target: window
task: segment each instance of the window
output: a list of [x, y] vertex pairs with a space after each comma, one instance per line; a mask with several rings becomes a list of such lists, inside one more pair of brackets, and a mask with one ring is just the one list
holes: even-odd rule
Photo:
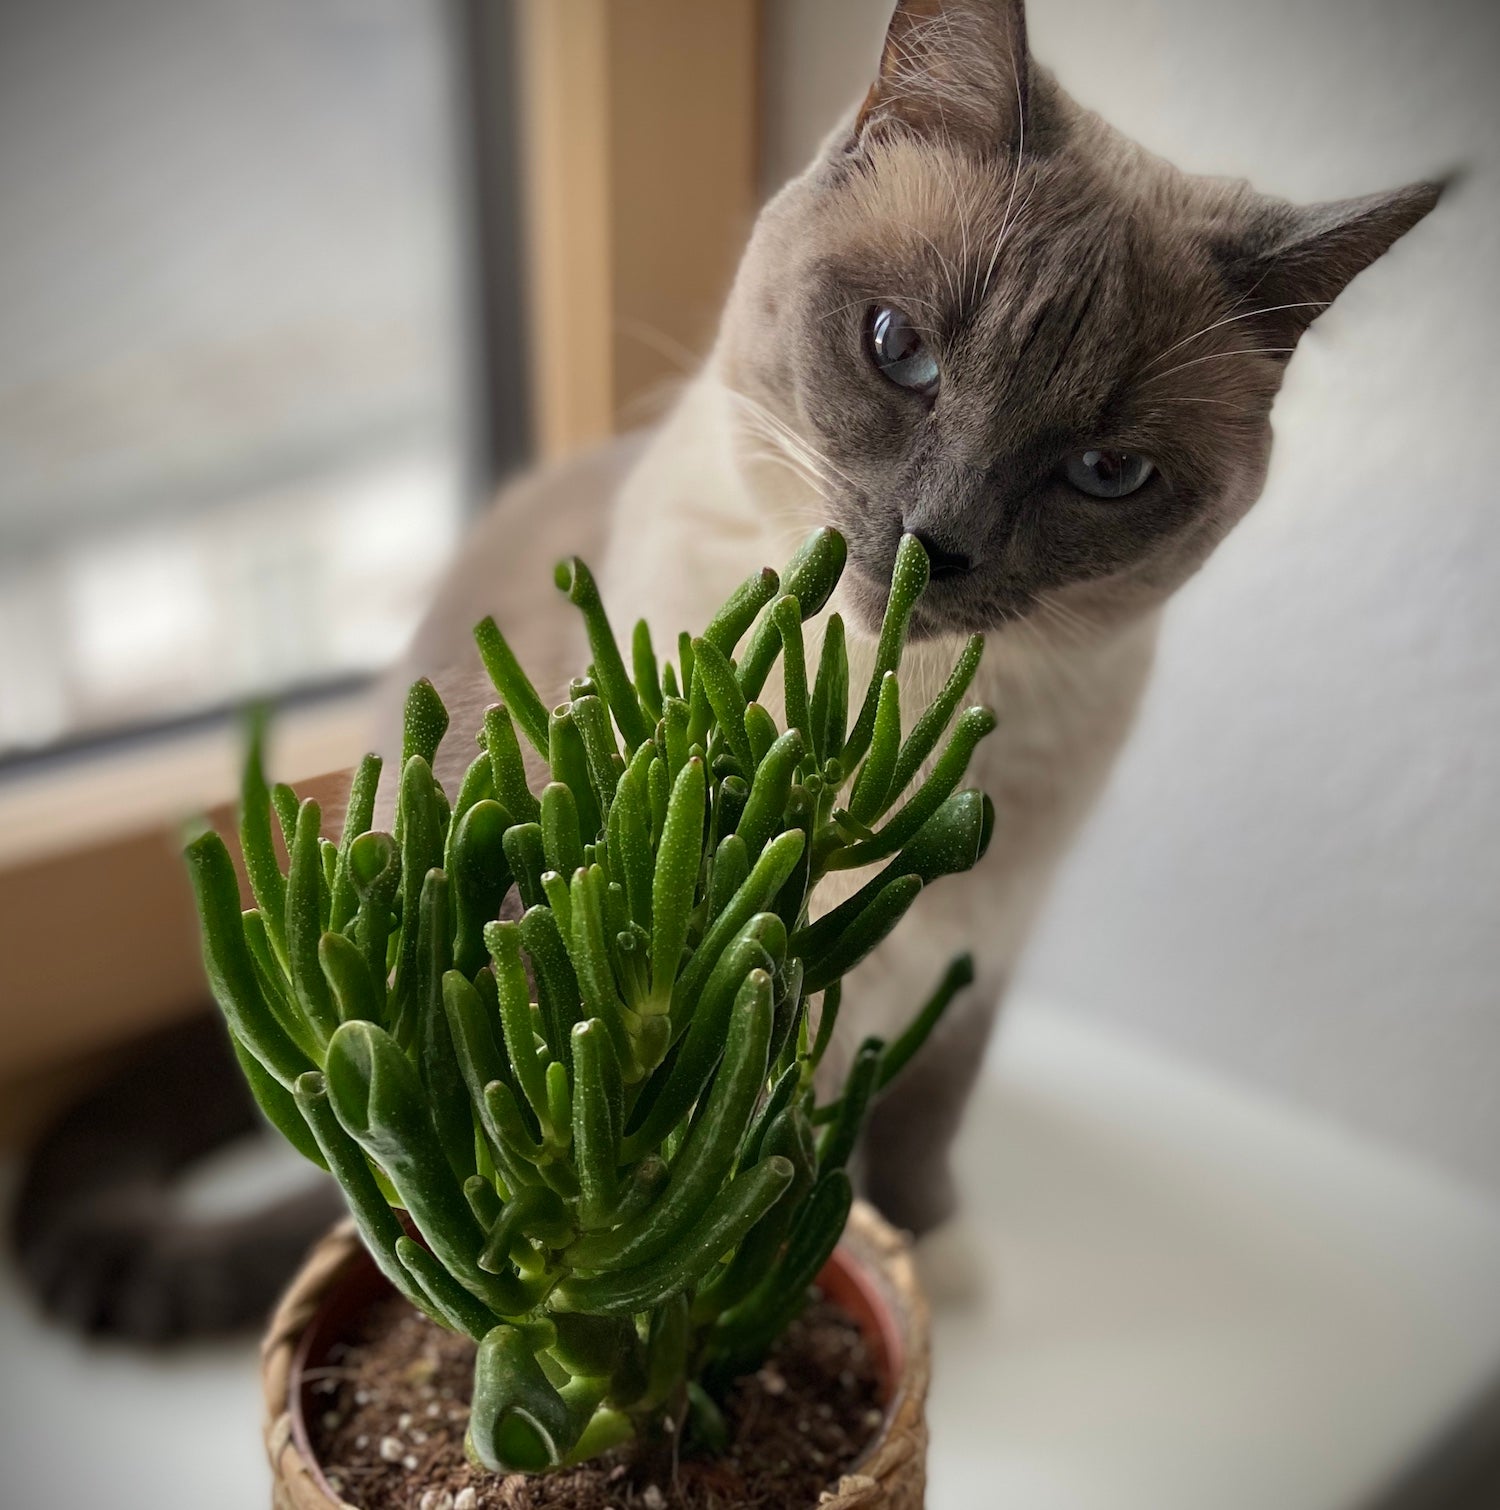
[[463, 524], [475, 407], [463, 332], [468, 300], [464, 116], [470, 69], [456, 67], [455, 8], [436, 0], [61, 0], [55, 4], [0, 7], [0, 760], [190, 716], [255, 695], [338, 684], [384, 666], [400, 649]]

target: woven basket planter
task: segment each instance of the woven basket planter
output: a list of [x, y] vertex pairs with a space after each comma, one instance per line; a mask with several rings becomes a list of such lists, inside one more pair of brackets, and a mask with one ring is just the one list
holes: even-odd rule
[[[929, 1316], [906, 1241], [865, 1204], [856, 1203], [843, 1242], [819, 1281], [827, 1294], [858, 1321], [886, 1382], [886, 1424], [861, 1463], [821, 1496], [817, 1510], [919, 1510], [924, 1501], [928, 1433], [925, 1412], [929, 1380]], [[337, 1336], [337, 1318], [349, 1314], [351, 1299], [364, 1303], [384, 1285], [347, 1222], [339, 1225], [314, 1248], [277, 1308], [262, 1347], [265, 1441], [272, 1472], [274, 1510], [349, 1510], [328, 1487], [310, 1449], [304, 1418], [304, 1375]]]

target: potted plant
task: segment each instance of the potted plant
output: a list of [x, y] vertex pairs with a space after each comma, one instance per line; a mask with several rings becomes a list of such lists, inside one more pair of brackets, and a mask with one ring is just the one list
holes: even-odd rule
[[[728, 1453], [763, 1475], [754, 1503], [920, 1504], [924, 1472], [925, 1314], [900, 1240], [853, 1200], [847, 1167], [871, 1101], [920, 1047], [973, 969], [961, 957], [895, 1042], [865, 1041], [833, 1097], [819, 1101], [818, 1071], [833, 1034], [843, 976], [891, 932], [923, 886], [973, 866], [988, 846], [994, 811], [981, 793], [958, 789], [975, 746], [995, 725], [988, 709], [957, 710], [979, 659], [974, 641], [940, 695], [903, 737], [897, 672], [909, 617], [929, 578], [926, 554], [913, 536], [901, 542], [872, 678], [851, 718], [843, 624], [831, 614], [809, 678], [802, 626], [825, 608], [845, 564], [842, 537], [819, 530], [786, 569], [752, 575], [670, 665], [659, 663], [644, 623], [636, 626], [628, 669], [587, 568], [576, 559], [557, 568], [557, 585], [583, 613], [593, 663], [549, 713], [492, 619], [475, 634], [502, 701], [486, 711], [475, 760], [451, 799], [431, 772], [449, 717], [429, 682], [410, 691], [393, 831], [373, 829], [380, 761], [368, 756], [354, 775], [341, 839], [324, 839], [318, 805], [264, 779], [257, 735], [245, 770], [239, 846], [255, 905], [245, 912], [229, 848], [210, 830], [188, 845], [207, 968], [249, 1082], [271, 1123], [342, 1184], [353, 1220], [316, 1251], [284, 1302], [265, 1349], [270, 1445], [280, 1505], [666, 1505], [665, 1487], [628, 1474], [626, 1463]], [[759, 1449], [735, 1422], [737, 1378], [778, 1393], [763, 1365], [820, 1280], [862, 1327], [849, 1352], [876, 1367], [859, 1418], [881, 1428], [842, 1456], [816, 1450], [812, 1488], [775, 1489], [785, 1444]], [[388, 1429], [360, 1433], [362, 1462], [327, 1462], [329, 1434], [378, 1393], [345, 1377], [395, 1333], [419, 1339], [401, 1377], [409, 1405]], [[831, 872], [879, 865], [874, 877], [820, 916], [813, 894]], [[779, 660], [786, 729], [757, 700]], [[434, 1379], [455, 1357], [473, 1372], [470, 1398]], [[534, 792], [522, 740], [551, 779]], [[692, 1503], [739, 1504], [718, 1483]]]

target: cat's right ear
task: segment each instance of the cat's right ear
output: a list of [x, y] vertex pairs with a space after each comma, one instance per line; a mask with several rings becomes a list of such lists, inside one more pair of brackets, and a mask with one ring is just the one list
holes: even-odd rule
[[1329, 307], [1351, 280], [1383, 254], [1435, 207], [1448, 181], [1419, 182], [1391, 192], [1309, 206], [1292, 206], [1279, 201], [1264, 201], [1258, 214], [1218, 251], [1223, 269], [1247, 310], [1256, 310], [1274, 351], [1287, 356], [1313, 321]]
[[1027, 38], [1024, 0], [899, 0], [887, 33], [878, 75], [860, 110], [855, 127], [855, 143], [870, 133], [893, 128], [968, 145], [981, 150], [1019, 150], [1025, 145], [1029, 124], [1032, 70]]

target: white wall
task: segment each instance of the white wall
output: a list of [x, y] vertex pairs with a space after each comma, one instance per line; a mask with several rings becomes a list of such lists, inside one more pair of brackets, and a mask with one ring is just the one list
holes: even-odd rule
[[[1264, 189], [1308, 200], [1377, 190], [1462, 164], [1469, 173], [1428, 222], [1356, 284], [1304, 343], [1277, 409], [1278, 452], [1264, 500], [1171, 609], [1158, 672], [1139, 730], [1065, 875], [1025, 968], [1025, 989], [1140, 1031], [1435, 1159], [1500, 1193], [1500, 749], [1500, 293], [1500, 6], [1479, 0], [1030, 0], [1033, 50], [1077, 97], [1156, 150], [1193, 170], [1246, 175]], [[865, 87], [891, 0], [768, 0], [767, 187], [798, 166], [835, 115]]]

